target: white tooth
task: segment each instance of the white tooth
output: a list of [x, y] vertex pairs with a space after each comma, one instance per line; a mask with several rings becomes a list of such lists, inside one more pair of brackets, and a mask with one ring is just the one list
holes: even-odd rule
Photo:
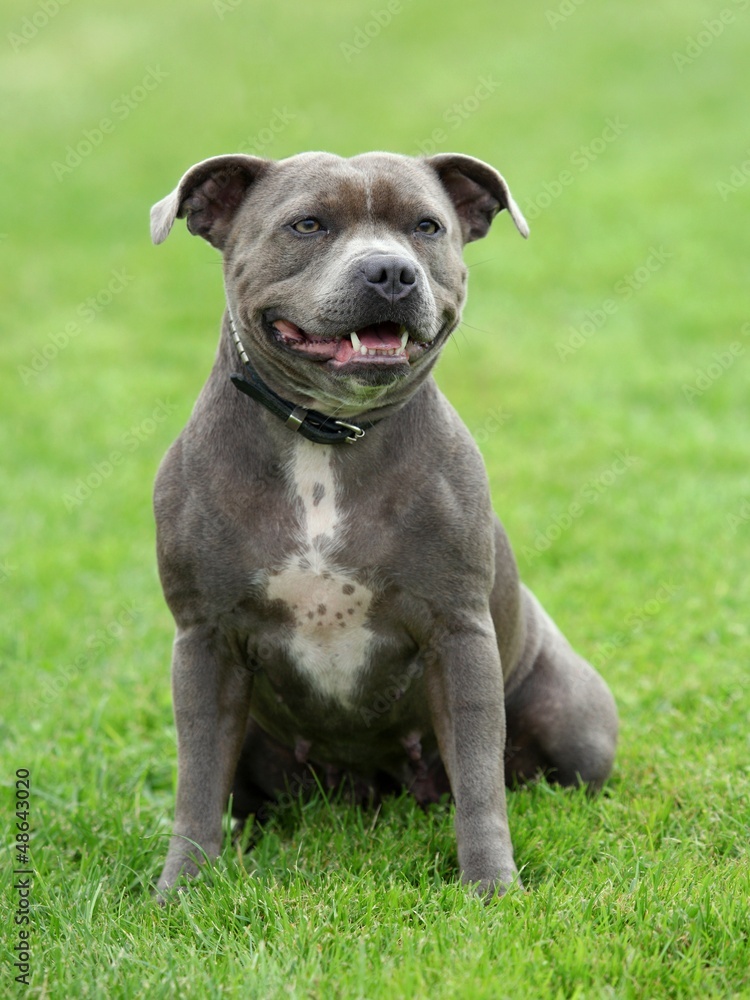
[[377, 353], [378, 352], [374, 349], [369, 349], [367, 353], [368, 353], [369, 356], [375, 356]]
[[368, 352], [366, 346], [362, 345], [359, 350], [359, 353], [364, 356], [366, 356]]
[[387, 354], [390, 356], [394, 356], [396, 354], [396, 350], [395, 348], [393, 349], [388, 350]]
[[401, 337], [401, 350], [404, 350], [408, 341], [409, 337], [408, 331], [405, 331]]
[[360, 350], [361, 344], [360, 340], [356, 332], [352, 331], [350, 335], [352, 345], [355, 352], [357, 352]]

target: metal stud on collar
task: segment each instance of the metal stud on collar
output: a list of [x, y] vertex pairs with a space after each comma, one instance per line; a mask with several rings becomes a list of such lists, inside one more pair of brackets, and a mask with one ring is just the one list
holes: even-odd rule
[[308, 412], [303, 406], [296, 406], [285, 422], [286, 426], [287, 426], [296, 431], [297, 431], [304, 421], [308, 414]]
[[231, 312], [229, 310], [229, 319], [231, 334], [241, 360], [247, 365], [249, 365], [249, 358], [239, 337]]

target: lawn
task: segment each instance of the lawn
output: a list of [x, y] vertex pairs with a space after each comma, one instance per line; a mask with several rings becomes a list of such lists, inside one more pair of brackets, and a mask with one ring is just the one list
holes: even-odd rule
[[[747, 100], [748, 2], [633, 4], [569, 2], [457, 6], [406, 0], [272, 4], [261, 0], [111, 1], [25, 0], [2, 13], [0, 245], [1, 351], [0, 612], [2, 841], [1, 994], [39, 997], [566, 998], [750, 997], [748, 682], [750, 511], [747, 252], [750, 164]], [[179, 903], [160, 910], [149, 895], [165, 853], [174, 800], [177, 755], [168, 675], [172, 627], [156, 575], [150, 494], [159, 460], [186, 420], [213, 360], [223, 299], [219, 255], [180, 226], [163, 248], [148, 241], [148, 210], [193, 162], [221, 152], [246, 151], [276, 158], [315, 148], [346, 155], [377, 148], [413, 154], [456, 150], [478, 156], [502, 170], [532, 227], [526, 244], [503, 213], [486, 240], [468, 246], [471, 292], [463, 324], [441, 359], [436, 378], [475, 435], [485, 455], [496, 507], [512, 539], [524, 579], [610, 684], [621, 713], [621, 740], [613, 777], [597, 799], [542, 783], [508, 796], [516, 859], [527, 887], [485, 907], [458, 884], [450, 807], [420, 812], [408, 798], [388, 800], [378, 812], [358, 811], [338, 801], [287, 802], [245, 855], [232, 846]], [[29, 945], [29, 987], [14, 982], [19, 951]]]

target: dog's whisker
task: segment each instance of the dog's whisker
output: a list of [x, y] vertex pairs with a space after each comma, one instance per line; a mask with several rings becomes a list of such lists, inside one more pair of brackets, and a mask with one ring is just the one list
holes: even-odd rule
[[490, 258], [487, 258], [480, 261], [474, 262], [466, 266], [469, 270], [487, 263], [500, 259], [499, 254]]
[[452, 346], [456, 349], [458, 353], [461, 353], [461, 348], [462, 346], [457, 336], [458, 333], [462, 331], [456, 329], [450, 339]]
[[460, 328], [464, 333], [469, 330], [492, 336], [495, 335], [496, 331], [494, 332], [474, 325], [462, 320]]

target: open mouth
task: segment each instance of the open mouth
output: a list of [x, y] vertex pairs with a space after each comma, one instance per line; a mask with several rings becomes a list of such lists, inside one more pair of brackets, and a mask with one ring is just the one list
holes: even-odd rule
[[306, 331], [291, 321], [284, 319], [277, 319], [270, 323], [275, 339], [284, 346], [315, 361], [334, 362], [336, 366], [352, 363], [360, 363], [387, 365], [408, 364], [411, 358], [425, 349], [430, 345], [413, 340], [405, 326], [389, 321], [372, 324], [333, 338], [322, 338]]

